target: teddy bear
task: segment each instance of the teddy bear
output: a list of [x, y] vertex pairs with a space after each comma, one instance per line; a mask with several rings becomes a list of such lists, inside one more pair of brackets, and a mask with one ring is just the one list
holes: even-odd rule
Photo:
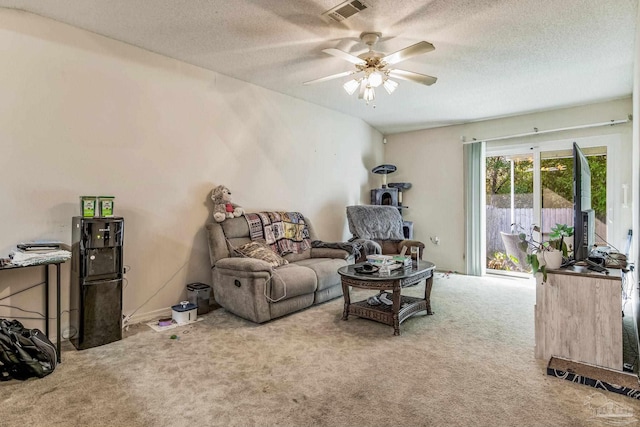
[[236, 204], [231, 203], [231, 193], [228, 188], [223, 185], [219, 185], [213, 189], [211, 194], [211, 198], [214, 204], [214, 208], [213, 217], [216, 222], [221, 222], [228, 218], [238, 217], [245, 214], [244, 209]]

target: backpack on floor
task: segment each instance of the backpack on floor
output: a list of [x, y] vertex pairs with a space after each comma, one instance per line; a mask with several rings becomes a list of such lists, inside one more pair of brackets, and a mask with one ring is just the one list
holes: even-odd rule
[[37, 377], [41, 378], [53, 372], [57, 364], [57, 349], [46, 336], [39, 329], [27, 329], [17, 320], [0, 319], [0, 381], [15, 379], [23, 380], [32, 377]]

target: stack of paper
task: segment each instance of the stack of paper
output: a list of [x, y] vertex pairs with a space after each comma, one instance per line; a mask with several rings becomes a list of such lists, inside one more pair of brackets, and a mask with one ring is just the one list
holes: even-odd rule
[[23, 266], [34, 265], [53, 262], [63, 262], [71, 258], [71, 253], [70, 251], [58, 249], [59, 250], [33, 251], [26, 251], [18, 249], [10, 253], [11, 263], [16, 265]]

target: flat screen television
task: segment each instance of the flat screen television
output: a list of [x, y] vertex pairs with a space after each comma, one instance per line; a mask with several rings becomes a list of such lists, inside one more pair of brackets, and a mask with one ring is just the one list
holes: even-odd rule
[[574, 141], [573, 146], [573, 171], [574, 225], [574, 260], [579, 261], [587, 259], [595, 243], [595, 213], [591, 205], [591, 173], [588, 162], [586, 157], [578, 145]]

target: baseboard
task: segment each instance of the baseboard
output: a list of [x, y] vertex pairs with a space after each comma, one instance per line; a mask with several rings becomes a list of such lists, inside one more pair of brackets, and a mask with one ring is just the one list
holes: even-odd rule
[[547, 374], [558, 378], [623, 395], [640, 400], [640, 383], [637, 375], [629, 373], [563, 359], [552, 356], [547, 367]]
[[[167, 307], [144, 313], [130, 315], [130, 317], [124, 315], [125, 322], [123, 322], [123, 326], [139, 323], [145, 323], [152, 320], [159, 318], [163, 318], [172, 317], [172, 311], [171, 307]], [[212, 311], [221, 307], [214, 301], [216, 300], [211, 299], [209, 305], [209, 310]]]
[[172, 313], [171, 307], [163, 308], [148, 312], [136, 314], [134, 314], [129, 317], [125, 315], [126, 323], [127, 325], [147, 322], [156, 318], [171, 317]]

